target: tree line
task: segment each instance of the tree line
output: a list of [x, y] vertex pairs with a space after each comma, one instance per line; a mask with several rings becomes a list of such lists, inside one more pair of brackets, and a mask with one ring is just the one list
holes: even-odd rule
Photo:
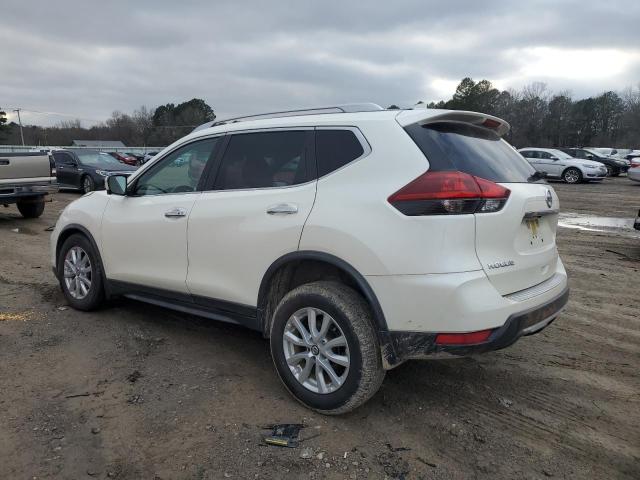
[[[33, 125], [22, 126], [26, 145], [59, 146], [69, 146], [75, 140], [119, 140], [128, 146], [165, 146], [191, 132], [196, 126], [215, 119], [214, 111], [204, 100], [195, 98], [179, 104], [170, 103], [151, 109], [143, 105], [131, 114], [114, 111], [109, 119], [89, 128], [83, 127], [79, 119], [62, 121], [51, 127], [44, 127]], [[6, 117], [0, 109], [0, 144], [17, 145], [21, 144], [19, 124], [13, 122], [6, 124]]]
[[509, 122], [512, 128], [506, 139], [518, 148], [529, 146], [556, 147], [592, 146], [622, 148], [640, 148], [640, 83], [635, 87], [629, 87], [621, 92], [607, 91], [597, 96], [577, 100], [567, 91], [554, 93], [543, 83], [535, 82], [519, 90], [512, 89], [501, 91], [496, 88], [487, 80], [476, 81], [467, 77], [460, 82], [452, 98], [446, 101], [433, 102], [426, 104], [427, 108], [435, 108], [476, 111], [497, 116]]
[[[461, 81], [451, 99], [428, 103], [418, 101], [418, 105], [434, 108], [475, 111], [494, 115], [508, 121], [512, 128], [506, 139], [518, 148], [528, 146], [551, 147], [596, 146], [623, 148], [640, 148], [640, 83], [621, 92], [607, 91], [597, 96], [575, 100], [568, 91], [554, 93], [543, 83], [535, 82], [521, 89], [498, 90], [487, 80], [476, 81], [467, 77]], [[70, 145], [73, 140], [119, 140], [129, 146], [165, 146], [190, 132], [196, 126], [215, 119], [214, 110], [201, 99], [194, 99], [176, 105], [169, 103], [152, 109], [142, 106], [131, 114], [115, 111], [109, 119], [89, 128], [82, 127], [80, 120], [64, 121], [52, 127], [29, 125], [24, 127], [25, 143], [29, 145]], [[6, 117], [0, 109], [0, 144], [21, 144], [19, 126], [13, 122], [6, 124]]]

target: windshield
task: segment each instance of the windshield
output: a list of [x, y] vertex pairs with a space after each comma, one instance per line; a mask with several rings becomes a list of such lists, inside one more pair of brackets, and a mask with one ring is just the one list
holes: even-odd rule
[[455, 170], [467, 173], [493, 182], [516, 183], [526, 183], [535, 171], [527, 161], [512, 147], [492, 131], [471, 125], [462, 123], [441, 122], [422, 126], [417, 124], [411, 125], [405, 129], [427, 158], [430, 165], [430, 170]]
[[95, 167], [103, 168], [114, 167], [122, 167], [122, 163], [110, 155], [106, 153], [100, 152], [76, 152], [76, 153], [79, 158], [81, 163], [88, 166]]

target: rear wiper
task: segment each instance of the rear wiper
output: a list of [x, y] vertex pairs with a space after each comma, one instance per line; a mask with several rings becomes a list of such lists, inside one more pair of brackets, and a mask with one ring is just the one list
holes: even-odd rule
[[545, 172], [535, 171], [532, 175], [528, 177], [527, 182], [532, 183], [545, 178], [547, 177], [547, 173]]

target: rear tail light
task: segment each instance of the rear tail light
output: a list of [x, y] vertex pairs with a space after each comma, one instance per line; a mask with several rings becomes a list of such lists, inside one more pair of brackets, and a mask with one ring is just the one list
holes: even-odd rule
[[635, 168], [640, 167], [640, 159], [632, 159], [630, 165], [631, 168]]
[[426, 172], [390, 196], [388, 200], [394, 207], [404, 214], [410, 216], [464, 214], [495, 212], [501, 210], [510, 195], [510, 190], [495, 183], [460, 171], [438, 171], [434, 172]]
[[492, 333], [491, 329], [486, 330], [464, 333], [443, 333], [437, 334], [435, 341], [436, 345], [470, 345], [482, 343], [487, 341]]

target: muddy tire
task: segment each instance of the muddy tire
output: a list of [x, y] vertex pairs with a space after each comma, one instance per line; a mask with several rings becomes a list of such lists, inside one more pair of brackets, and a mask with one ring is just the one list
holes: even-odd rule
[[44, 198], [39, 201], [35, 202], [17, 202], [16, 206], [21, 214], [25, 218], [37, 218], [41, 216], [44, 211], [45, 205]]
[[97, 308], [104, 302], [104, 290], [102, 268], [97, 253], [90, 242], [84, 235], [74, 234], [65, 240], [59, 252], [57, 262], [57, 273], [60, 285], [68, 304], [74, 308], [80, 310], [89, 311]]
[[583, 176], [580, 170], [572, 167], [565, 170], [562, 175], [563, 179], [566, 183], [573, 184], [581, 183], [583, 180]]
[[271, 353], [278, 375], [291, 394], [304, 405], [320, 413], [334, 415], [348, 412], [363, 404], [377, 392], [385, 376], [385, 371], [382, 366], [379, 343], [373, 326], [370, 308], [364, 299], [354, 290], [338, 282], [320, 281], [300, 286], [289, 292], [280, 302], [275, 311], [270, 332]]

